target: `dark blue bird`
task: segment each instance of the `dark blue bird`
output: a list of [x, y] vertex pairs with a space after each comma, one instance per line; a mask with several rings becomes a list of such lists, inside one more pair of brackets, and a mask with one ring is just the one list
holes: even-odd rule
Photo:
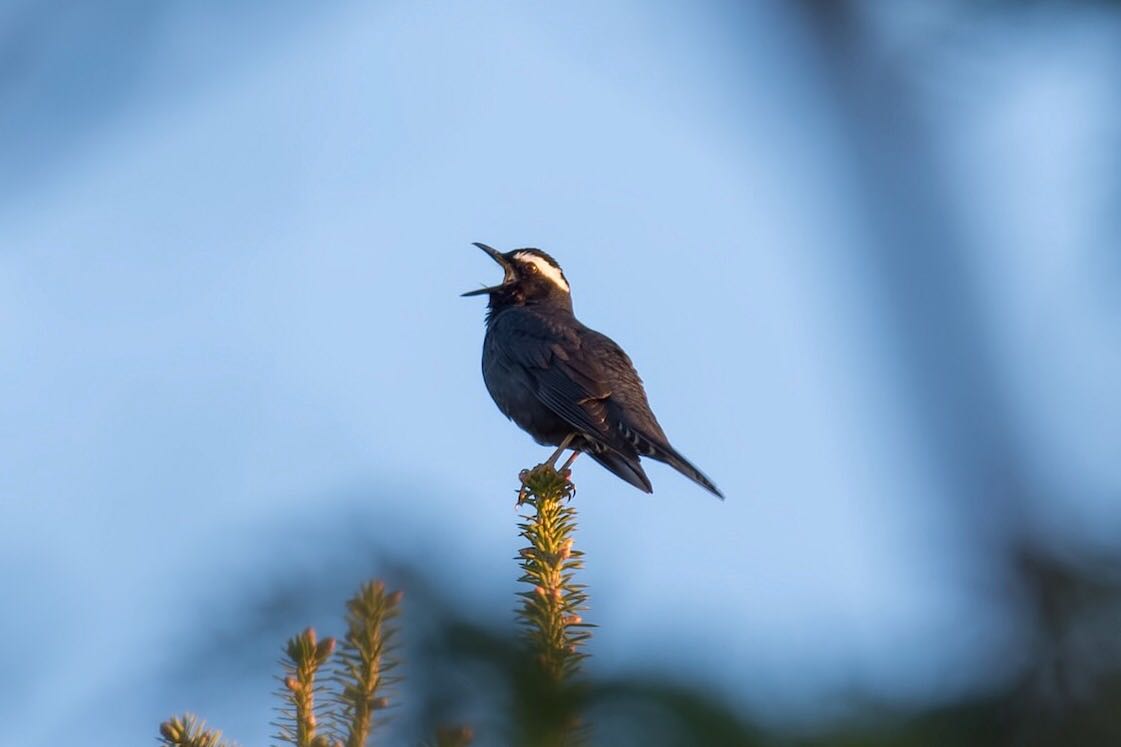
[[485, 244], [475, 243], [504, 269], [502, 284], [468, 292], [463, 296], [489, 295], [482, 363], [485, 385], [499, 409], [539, 443], [558, 447], [549, 464], [569, 447], [574, 451], [562, 471], [583, 451], [620, 478], [649, 494], [653, 488], [641, 465], [640, 456], [664, 462], [719, 497], [724, 497], [709, 479], [672, 447], [650, 408], [641, 381], [626, 353], [612, 339], [583, 325], [574, 316], [569, 285], [558, 263], [544, 251], [528, 248], [501, 253]]

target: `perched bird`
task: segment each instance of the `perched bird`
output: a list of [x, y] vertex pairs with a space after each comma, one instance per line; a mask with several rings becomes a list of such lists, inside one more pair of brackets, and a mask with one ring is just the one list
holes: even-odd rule
[[712, 482], [671, 446], [649, 406], [641, 380], [626, 353], [610, 338], [585, 326], [574, 316], [569, 284], [556, 260], [539, 249], [527, 248], [501, 253], [485, 244], [475, 243], [504, 269], [503, 283], [467, 292], [463, 296], [489, 295], [481, 369], [487, 389], [500, 410], [542, 445], [559, 446], [548, 464], [553, 464], [567, 447], [574, 451], [562, 471], [583, 451], [624, 481], [650, 494], [652, 485], [640, 463], [640, 455], [664, 462], [719, 497], [724, 497]]

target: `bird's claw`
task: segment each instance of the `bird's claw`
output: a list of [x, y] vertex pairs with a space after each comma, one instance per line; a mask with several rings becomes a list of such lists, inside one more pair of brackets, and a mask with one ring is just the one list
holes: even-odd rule
[[564, 469], [559, 474], [561, 478], [565, 481], [569, 489], [567, 492], [567, 500], [570, 502], [576, 494], [575, 485], [571, 482], [572, 469]]
[[523, 505], [528, 494], [528, 489], [527, 482], [532, 472], [526, 468], [520, 471], [518, 476], [521, 483], [516, 502], [516, 507]]
[[521, 484], [515, 505], [519, 507], [526, 502], [528, 495], [534, 491], [529, 485], [535, 478], [539, 479], [544, 478], [549, 480], [549, 475], [559, 478], [565, 485], [565, 492], [570, 501], [575, 491], [571, 479], [571, 469], [565, 469], [558, 471], [553, 465], [546, 462], [538, 465], [530, 470], [522, 469], [519, 474]]

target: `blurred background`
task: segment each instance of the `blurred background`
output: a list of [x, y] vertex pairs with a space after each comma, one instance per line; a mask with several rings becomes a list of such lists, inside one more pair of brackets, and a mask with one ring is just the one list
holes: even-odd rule
[[[584, 460], [574, 467], [593, 623], [589, 675], [691, 687], [775, 739], [909, 739], [932, 744], [1121, 744], [1121, 5], [1106, 2], [856, 1], [465, 3], [130, 0], [7, 0], [0, 4], [0, 558], [4, 579], [0, 713], [10, 745], [145, 743], [170, 713], [193, 709], [245, 745], [266, 744], [281, 643], [307, 624], [338, 634], [343, 601], [362, 579], [377, 575], [490, 630], [512, 630], [517, 472], [547, 454], [495, 410], [479, 376], [484, 301], [458, 294], [498, 280], [498, 269], [469, 242], [545, 248], [565, 266], [579, 317], [629, 350], [670, 439], [729, 496], [722, 504], [661, 464], [649, 469], [656, 493], [647, 497]], [[408, 689], [390, 732], [408, 744]]]

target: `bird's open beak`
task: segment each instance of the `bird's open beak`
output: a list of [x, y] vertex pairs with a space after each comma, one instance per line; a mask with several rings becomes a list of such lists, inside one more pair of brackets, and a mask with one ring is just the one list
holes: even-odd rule
[[474, 296], [488, 294], [501, 289], [507, 282], [513, 278], [513, 268], [510, 263], [500, 252], [489, 246], [475, 241], [474, 245], [485, 252], [503, 268], [505, 275], [503, 283], [496, 286], [486, 287], [466, 292], [460, 295], [464, 297]]

